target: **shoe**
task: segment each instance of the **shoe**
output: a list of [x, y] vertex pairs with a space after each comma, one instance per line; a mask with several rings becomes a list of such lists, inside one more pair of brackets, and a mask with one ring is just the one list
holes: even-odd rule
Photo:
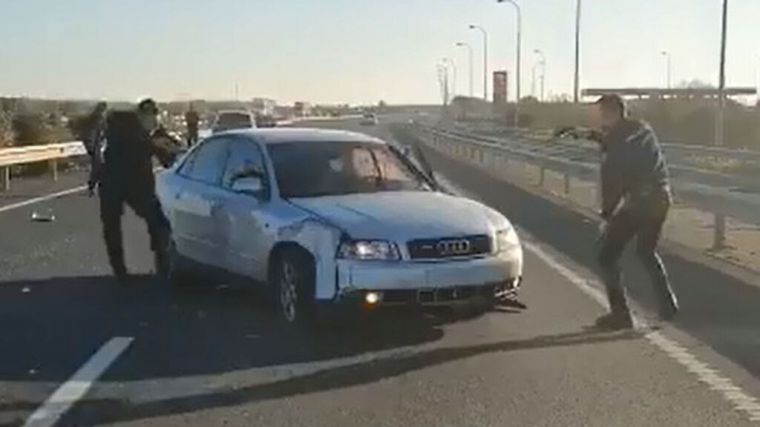
[[634, 328], [633, 320], [630, 313], [608, 313], [598, 318], [595, 322], [595, 328], [602, 330], [613, 331], [617, 330], [632, 329]]
[[128, 285], [130, 281], [130, 275], [126, 269], [127, 268], [114, 268], [114, 277], [116, 281], [119, 285]]
[[675, 296], [671, 294], [667, 300], [668, 301], [663, 302], [659, 312], [659, 316], [660, 320], [665, 321], [671, 321], [675, 316], [679, 310], [679, 305], [677, 300]]

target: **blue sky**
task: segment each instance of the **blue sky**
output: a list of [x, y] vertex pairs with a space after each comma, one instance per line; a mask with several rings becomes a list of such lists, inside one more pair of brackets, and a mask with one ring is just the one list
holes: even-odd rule
[[[439, 102], [435, 66], [443, 56], [453, 57], [459, 66], [457, 91], [467, 91], [467, 51], [453, 47], [456, 41], [471, 42], [475, 50], [475, 92], [482, 93], [482, 46], [480, 34], [466, 29], [469, 23], [478, 23], [490, 31], [490, 67], [514, 70], [515, 21], [513, 7], [490, 0], [128, 0], [4, 0], [0, 8], [0, 94], [57, 97], [81, 97], [131, 100], [147, 94], [162, 99], [182, 99], [189, 96], [213, 99], [233, 98], [236, 82], [241, 97], [268, 96], [284, 102], [297, 101], [367, 103], [383, 99], [392, 103]], [[665, 61], [659, 51], [671, 51], [673, 82], [694, 78], [717, 83], [721, 0], [583, 0], [581, 87], [664, 85]], [[537, 59], [532, 50], [539, 47], [547, 56], [546, 92], [571, 93], [572, 84], [574, 12], [575, 0], [517, 0], [523, 8], [523, 95], [531, 92], [531, 68]], [[760, 0], [730, 0], [727, 84], [755, 86], [760, 65]]]

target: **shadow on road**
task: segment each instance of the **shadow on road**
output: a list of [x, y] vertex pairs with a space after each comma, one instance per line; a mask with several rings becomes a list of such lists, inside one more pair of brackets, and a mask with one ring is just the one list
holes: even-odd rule
[[[248, 288], [220, 286], [199, 287], [186, 290], [173, 289], [148, 276], [137, 277], [130, 286], [119, 286], [108, 276], [58, 278], [0, 283], [0, 367], [0, 381], [60, 382], [65, 380], [108, 340], [118, 336], [135, 338], [127, 352], [110, 368], [104, 381], [126, 381], [216, 374], [246, 369], [297, 363], [322, 361], [432, 342], [441, 339], [445, 323], [464, 320], [460, 315], [434, 316], [411, 312], [397, 312], [390, 316], [383, 312], [344, 317], [344, 324], [326, 329], [296, 329], [284, 324], [262, 296]], [[516, 312], [506, 308], [501, 308], [503, 316]]]
[[201, 411], [209, 409], [241, 405], [259, 401], [284, 398], [371, 383], [421, 369], [489, 353], [592, 344], [641, 338], [642, 334], [634, 331], [607, 333], [586, 331], [573, 333], [541, 336], [523, 340], [505, 341], [469, 346], [431, 349], [402, 356], [395, 355], [323, 370], [314, 373], [247, 387], [217, 391], [199, 395], [131, 404], [125, 401], [109, 400], [97, 400], [84, 402], [67, 415], [67, 419], [76, 420], [89, 425], [150, 418]]

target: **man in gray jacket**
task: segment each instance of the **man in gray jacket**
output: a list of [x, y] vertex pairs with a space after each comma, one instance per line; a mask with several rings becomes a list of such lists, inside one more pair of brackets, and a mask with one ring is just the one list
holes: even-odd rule
[[656, 250], [667, 214], [672, 203], [668, 169], [656, 135], [649, 125], [626, 117], [626, 107], [622, 98], [616, 95], [604, 95], [594, 105], [596, 125], [601, 131], [601, 145], [603, 156], [601, 171], [603, 232], [599, 240], [600, 246], [598, 258], [610, 306], [610, 313], [597, 319], [597, 326], [604, 329], [616, 329], [631, 328], [633, 324], [623, 284], [619, 261], [626, 246], [635, 236], [637, 240], [636, 252], [652, 281], [659, 301], [659, 314], [662, 320], [671, 320], [678, 310], [677, 300], [670, 285], [665, 267]]

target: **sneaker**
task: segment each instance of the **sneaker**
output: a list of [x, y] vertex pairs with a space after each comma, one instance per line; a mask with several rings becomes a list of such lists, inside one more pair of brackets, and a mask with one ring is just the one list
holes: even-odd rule
[[671, 295], [666, 302], [663, 303], [659, 311], [659, 316], [662, 321], [671, 321], [675, 316], [679, 310], [679, 305], [677, 300], [675, 296]]
[[633, 329], [634, 325], [630, 313], [608, 313], [598, 318], [595, 322], [595, 327], [598, 329], [611, 331], [629, 329]]

